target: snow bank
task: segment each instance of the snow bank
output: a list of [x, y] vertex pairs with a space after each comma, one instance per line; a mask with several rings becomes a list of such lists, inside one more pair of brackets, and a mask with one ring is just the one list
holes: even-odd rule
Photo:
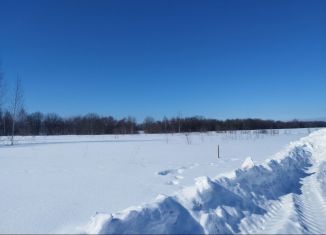
[[242, 169], [249, 169], [253, 167], [254, 167], [255, 163], [254, 165], [254, 162], [251, 157], [247, 157], [241, 166]]
[[[94, 234], [116, 234], [194, 234], [211, 233], [215, 234], [226, 233], [236, 233], [243, 232], [250, 222], [251, 218], [268, 213], [268, 206], [271, 200], [278, 200], [288, 194], [301, 194], [301, 180], [310, 175], [306, 170], [314, 164], [313, 154], [318, 143], [325, 141], [326, 131], [321, 130], [291, 145], [287, 150], [282, 152], [282, 157], [278, 156], [278, 160], [270, 160], [262, 165], [254, 165], [251, 159], [247, 159], [245, 167], [235, 170], [234, 177], [221, 177], [214, 179], [207, 177], [197, 178], [194, 186], [183, 189], [172, 196], [159, 196], [154, 202], [113, 214], [98, 214], [94, 216], [89, 224], [82, 228], [80, 232]], [[325, 187], [326, 177], [326, 162], [321, 168], [319, 176], [320, 181]], [[326, 193], [326, 186], [323, 191]]]
[[317, 179], [320, 185], [321, 190], [322, 194], [323, 197], [326, 198], [326, 162], [322, 162], [320, 165], [317, 176]]
[[135, 233], [146, 234], [169, 234], [177, 232], [182, 233], [189, 233], [189, 231], [196, 234], [202, 234], [203, 232], [201, 225], [194, 219], [186, 208], [185, 208], [173, 197], [160, 196], [155, 203], [145, 205], [140, 207], [127, 210], [127, 211], [108, 216], [104, 214], [97, 215], [92, 220], [91, 224], [87, 230], [88, 233], [121, 234], [131, 234]]

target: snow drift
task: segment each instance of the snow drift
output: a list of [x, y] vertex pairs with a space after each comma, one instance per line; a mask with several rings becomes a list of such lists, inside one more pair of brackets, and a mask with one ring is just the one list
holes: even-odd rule
[[[250, 159], [246, 161], [245, 167], [235, 170], [232, 176], [224, 176], [213, 179], [206, 177], [197, 178], [194, 186], [183, 189], [170, 196], [161, 195], [153, 202], [137, 207], [132, 207], [118, 213], [110, 214], [96, 214], [87, 225], [78, 230], [83, 233], [98, 234], [201, 234], [205, 233], [220, 234], [243, 233], [270, 233], [280, 232], [311, 233], [322, 231], [321, 225], [309, 223], [303, 211], [310, 209], [310, 213], [318, 213], [311, 208], [307, 208], [307, 199], [303, 196], [314, 194], [310, 192], [306, 193], [301, 190], [310, 190], [303, 187], [306, 178], [310, 179], [309, 185], [315, 185], [317, 192], [322, 192], [319, 196], [321, 206], [326, 208], [324, 200], [326, 193], [326, 145], [326, 130], [320, 130], [292, 144], [285, 150], [277, 154], [274, 159], [268, 161], [262, 165], [254, 165]], [[283, 218], [274, 216], [273, 211], [279, 204], [282, 208], [284, 199], [290, 205], [286, 209], [287, 214], [282, 214]], [[267, 229], [272, 222], [273, 231]], [[324, 214], [316, 214], [316, 216], [326, 215], [326, 209]], [[316, 182], [311, 181], [316, 178]]]

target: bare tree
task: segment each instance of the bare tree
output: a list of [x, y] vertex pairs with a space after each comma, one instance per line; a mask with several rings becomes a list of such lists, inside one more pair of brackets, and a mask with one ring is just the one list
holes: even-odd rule
[[166, 137], [166, 143], [170, 142], [169, 141], [168, 136], [168, 132], [167, 128], [168, 124], [168, 120], [166, 116], [164, 116], [163, 120], [164, 126], [164, 130]]
[[190, 133], [185, 133], [186, 140], [188, 145], [192, 144], [191, 143]]
[[2, 119], [3, 125], [3, 134], [5, 135], [6, 130], [5, 119], [4, 99], [5, 95], [5, 90], [6, 92], [4, 81], [4, 74], [2, 68], [2, 64], [0, 61], [0, 113], [2, 114], [3, 120]]
[[178, 122], [178, 133], [181, 133], [181, 124], [182, 114], [179, 110], [177, 118]]
[[16, 84], [15, 84], [13, 97], [11, 109], [12, 123], [11, 141], [11, 145], [15, 144], [14, 143], [15, 127], [16, 120], [18, 115], [17, 115], [22, 108], [23, 106], [23, 92], [21, 82], [19, 75], [17, 75]]
[[3, 82], [4, 78], [4, 74], [2, 70], [1, 61], [0, 63], [0, 108], [1, 108], [3, 104], [4, 92], [3, 86], [4, 86]]

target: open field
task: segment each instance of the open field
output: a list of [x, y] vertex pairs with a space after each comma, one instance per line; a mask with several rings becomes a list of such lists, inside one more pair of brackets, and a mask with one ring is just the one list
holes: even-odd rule
[[[240, 167], [244, 160], [249, 156], [257, 163], [261, 163], [292, 141], [297, 140], [312, 131], [307, 129], [295, 129], [291, 130], [282, 130], [272, 133], [260, 134], [256, 132], [202, 133], [181, 134], [151, 135], [142, 134], [136, 135], [75, 136], [17, 137], [15, 146], [6, 146], [4, 136], [0, 150], [0, 186], [1, 190], [0, 201], [0, 233], [44, 233], [73, 231], [89, 221], [90, 217], [99, 212], [113, 213], [125, 208], [154, 200], [157, 195], [162, 194], [170, 195], [183, 188], [194, 184], [194, 179], [200, 176], [214, 177]], [[220, 145], [220, 159], [217, 158], [217, 145]]]

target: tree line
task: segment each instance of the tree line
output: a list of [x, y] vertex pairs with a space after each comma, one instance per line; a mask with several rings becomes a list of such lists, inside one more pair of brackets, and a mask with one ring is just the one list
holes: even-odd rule
[[20, 77], [17, 75], [12, 93], [8, 98], [9, 102], [5, 104], [4, 97], [7, 96], [4, 84], [4, 77], [0, 66], [0, 136], [9, 136], [13, 145], [15, 135], [88, 135], [111, 134], [133, 134], [142, 132], [147, 133], [170, 133], [193, 132], [221, 131], [236, 130], [282, 129], [289, 128], [303, 128], [326, 127], [326, 122], [322, 121], [300, 121], [296, 120], [290, 121], [280, 121], [256, 119], [231, 119], [225, 120], [209, 119], [199, 116], [182, 118], [181, 115], [170, 118], [165, 117], [161, 120], [156, 120], [151, 117], [145, 118], [143, 122], [137, 123], [135, 117], [129, 117], [118, 119], [111, 116], [103, 116], [93, 113], [90, 114], [64, 118], [55, 113], [45, 114], [39, 112], [27, 113], [24, 108], [24, 102], [23, 91]]
[[176, 117], [168, 119], [169, 118], [164, 118], [161, 120], [156, 121], [152, 118], [145, 118], [144, 122], [138, 125], [139, 129], [144, 131], [146, 133], [166, 133], [189, 132], [203, 132], [214, 131], [218, 132], [222, 131], [241, 130], [252, 130], [275, 129], [305, 128], [322, 127], [326, 127], [326, 121], [301, 121], [297, 120], [287, 121], [261, 120], [263, 119], [226, 119], [228, 120], [209, 119], [198, 116], [194, 117], [190, 117], [184, 118]]
[[[201, 117], [188, 117], [184, 118], [176, 117], [159, 120], [149, 117], [145, 118], [142, 123], [137, 123], [135, 118], [129, 117], [118, 119], [111, 116], [100, 116], [93, 113], [85, 115], [65, 118], [53, 113], [48, 114], [44, 114], [40, 112], [28, 113], [23, 109], [16, 115], [14, 135], [88, 135], [111, 134], [134, 134], [143, 132], [146, 133], [167, 133], [190, 132], [226, 131], [233, 130], [253, 130], [270, 129], [303, 128], [326, 127], [326, 122], [322, 121], [300, 121], [296, 120], [290, 121], [279, 121], [256, 119], [230, 119], [226, 120], [208, 119]], [[0, 112], [0, 135], [5, 136], [12, 136], [12, 130], [13, 118], [11, 112], [8, 111], [4, 112]]]

